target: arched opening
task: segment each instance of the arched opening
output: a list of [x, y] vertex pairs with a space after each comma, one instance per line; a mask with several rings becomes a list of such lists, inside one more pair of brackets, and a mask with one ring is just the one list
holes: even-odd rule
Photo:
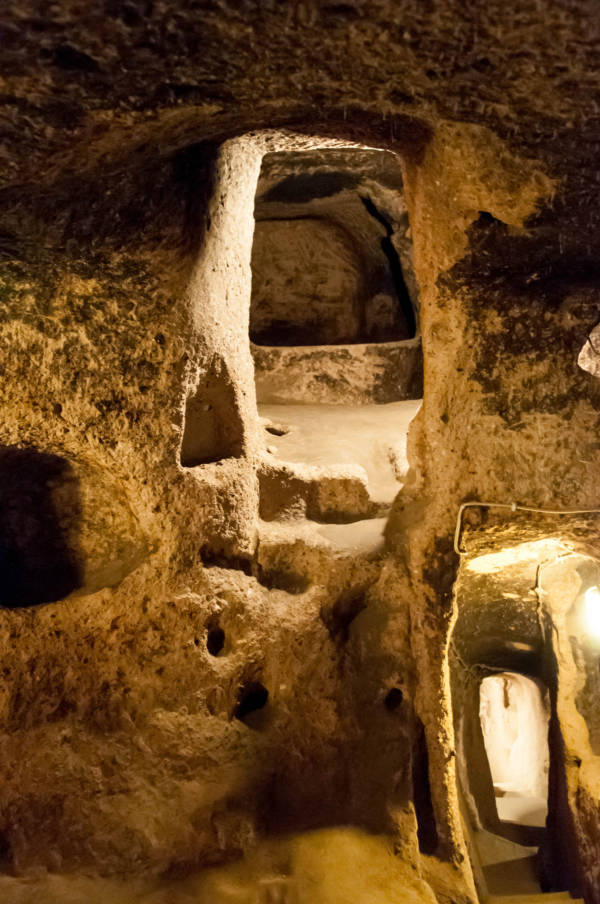
[[[400, 257], [406, 224], [397, 199], [372, 199], [381, 184], [398, 186], [398, 176], [394, 171], [394, 155], [374, 150], [332, 151], [269, 154], [264, 158], [255, 209], [256, 223], [252, 260], [253, 277], [250, 332], [252, 342], [260, 346], [295, 346], [340, 345], [365, 342], [388, 342], [409, 339], [416, 335], [416, 315], [404, 271], [410, 271], [409, 281], [414, 285], [410, 261], [404, 252], [404, 267]], [[368, 186], [367, 179], [375, 168], [377, 181]]]
[[474, 667], [464, 662], [459, 676], [454, 665], [453, 693], [457, 734], [457, 769], [461, 797], [465, 800], [466, 830], [469, 837], [475, 877], [479, 878], [481, 895], [538, 894], [547, 883], [541, 852], [546, 846], [546, 824], [549, 796], [548, 773], [550, 756], [548, 734], [550, 712], [548, 689], [540, 679], [511, 670], [499, 671], [482, 663]]
[[[488, 515], [465, 526], [461, 538], [462, 554], [455, 587], [457, 615], [450, 643], [450, 670], [456, 746], [456, 774], [464, 828], [476, 882], [481, 897], [562, 892], [571, 886], [571, 827], [565, 818], [563, 760], [556, 708], [556, 667], [552, 635], [541, 601], [542, 584], [545, 588], [551, 565], [564, 549], [554, 536], [539, 536], [533, 524], [519, 523], [521, 543], [515, 543], [516, 526], [514, 516], [505, 526]], [[556, 858], [556, 850], [565, 850], [560, 863]]]
[[312, 532], [329, 545], [374, 550], [381, 545], [386, 516], [407, 472], [406, 441], [408, 428], [419, 407], [422, 394], [422, 356], [418, 320], [418, 291], [412, 265], [412, 247], [399, 158], [391, 152], [356, 146], [272, 152], [264, 156], [256, 192], [249, 333], [255, 369], [257, 403], [267, 452], [261, 475], [261, 518], [265, 524], [311, 524]]
[[504, 672], [485, 677], [481, 682], [479, 716], [494, 789], [497, 810], [500, 821], [521, 825], [544, 828], [547, 814], [549, 756], [548, 741], [549, 703], [547, 690], [540, 681], [514, 672]]
[[263, 159], [255, 197], [255, 227], [252, 254], [252, 289], [249, 330], [255, 366], [258, 403], [266, 404], [311, 404], [386, 403], [422, 397], [422, 367], [418, 317], [418, 292], [412, 264], [412, 247], [399, 158], [391, 152], [355, 147], [268, 153]]

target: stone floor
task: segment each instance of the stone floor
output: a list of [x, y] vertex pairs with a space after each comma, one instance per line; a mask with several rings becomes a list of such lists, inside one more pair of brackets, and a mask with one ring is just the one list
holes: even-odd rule
[[379, 405], [349, 406], [329, 405], [259, 405], [259, 413], [265, 426], [268, 447], [276, 459], [329, 468], [338, 465], [359, 465], [366, 473], [370, 495], [374, 502], [391, 504], [402, 483], [408, 467], [406, 456], [406, 439], [409, 425], [421, 405], [419, 399]]

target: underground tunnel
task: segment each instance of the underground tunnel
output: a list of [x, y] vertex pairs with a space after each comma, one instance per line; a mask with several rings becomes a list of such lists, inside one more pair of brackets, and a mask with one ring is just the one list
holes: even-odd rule
[[19, 904], [600, 904], [600, 459], [598, 158], [598, 17], [594, 0], [393, 3], [388, 0], [164, 3], [147, 0], [25, 1], [0, 10], [2, 151], [0, 174], [0, 670], [0, 902]]

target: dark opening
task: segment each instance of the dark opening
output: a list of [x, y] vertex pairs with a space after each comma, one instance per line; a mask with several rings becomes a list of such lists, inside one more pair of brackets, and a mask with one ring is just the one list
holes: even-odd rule
[[394, 687], [389, 690], [384, 699], [384, 706], [391, 712], [396, 711], [402, 703], [403, 699], [403, 693], [401, 689], [396, 687]]
[[7, 872], [13, 868], [14, 862], [14, 857], [10, 840], [7, 834], [0, 832], [0, 871]]
[[438, 846], [438, 836], [431, 794], [427, 744], [423, 725], [420, 720], [416, 718], [415, 723], [416, 732], [413, 744], [411, 765], [413, 792], [413, 799], [417, 821], [417, 829], [419, 849], [423, 854], [434, 855]]
[[367, 604], [363, 593], [344, 594], [331, 605], [322, 607], [320, 615], [332, 639], [344, 642], [348, 641], [350, 627], [355, 618], [366, 608]]
[[241, 687], [238, 696], [238, 700], [233, 714], [235, 718], [241, 721], [245, 721], [251, 714], [265, 707], [268, 700], [269, 693], [262, 683], [256, 681], [252, 681]]
[[83, 584], [83, 567], [77, 547], [77, 541], [81, 517], [79, 482], [68, 461], [58, 456], [31, 449], [4, 447], [0, 449], [0, 605], [9, 609], [52, 602], [63, 599]]
[[252, 573], [252, 562], [248, 559], [238, 556], [228, 554], [224, 549], [216, 549], [205, 543], [200, 549], [200, 554], [203, 565], [207, 568], [222, 568], [238, 570], [250, 577]]
[[208, 652], [213, 656], [217, 657], [223, 649], [225, 644], [225, 631], [218, 625], [216, 625], [208, 628], [207, 633], [206, 644]]
[[308, 589], [310, 585], [310, 581], [308, 577], [293, 571], [289, 571], [282, 569], [272, 569], [259, 566], [256, 570], [255, 576], [260, 584], [270, 590], [281, 590], [294, 595], [305, 593]]
[[[369, 214], [375, 218], [386, 230], [386, 236], [380, 240], [381, 248], [388, 262], [399, 310], [397, 317], [405, 320], [410, 337], [414, 337], [416, 333], [416, 320], [413, 305], [406, 284], [400, 260], [392, 240], [394, 230], [387, 218], [380, 212], [370, 198], [361, 196], [361, 200]], [[378, 335], [377, 325], [375, 322], [368, 338], [386, 341], [386, 335]]]

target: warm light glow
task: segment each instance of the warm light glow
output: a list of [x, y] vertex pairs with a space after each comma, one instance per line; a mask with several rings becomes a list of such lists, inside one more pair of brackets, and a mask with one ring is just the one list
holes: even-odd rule
[[493, 574], [501, 571], [505, 568], [526, 563], [544, 561], [565, 552], [568, 546], [563, 542], [552, 537], [535, 541], [525, 542], [513, 547], [503, 548], [494, 552], [478, 556], [470, 560], [467, 566], [469, 570], [479, 574]]
[[588, 632], [595, 638], [600, 640], [600, 589], [596, 586], [592, 586], [587, 589], [585, 593], [585, 608], [586, 624]]

